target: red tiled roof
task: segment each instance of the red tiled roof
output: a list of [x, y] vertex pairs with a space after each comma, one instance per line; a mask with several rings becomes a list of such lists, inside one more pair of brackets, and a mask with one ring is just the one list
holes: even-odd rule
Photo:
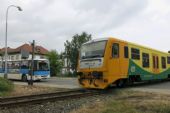
[[[23, 50], [26, 51], [30, 53], [32, 53], [32, 46], [29, 44], [24, 44], [16, 48], [12, 48], [8, 47], [8, 53], [20, 53], [22, 49]], [[49, 51], [48, 50], [41, 46], [35, 46], [35, 53], [40, 54], [47, 54]], [[0, 53], [4, 53], [5, 49], [6, 48], [2, 48], [1, 50], [0, 48]]]
[[[13, 51], [13, 49], [9, 47], [7, 49], [9, 53], [12, 51]], [[5, 52], [5, 48], [3, 48], [1, 49], [0, 50], [1, 53]]]

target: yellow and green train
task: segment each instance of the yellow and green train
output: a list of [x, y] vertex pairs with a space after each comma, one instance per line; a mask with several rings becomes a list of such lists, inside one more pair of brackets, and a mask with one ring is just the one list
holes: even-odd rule
[[104, 89], [113, 84], [115, 84], [119, 87], [123, 87], [126, 83], [131, 83], [144, 81], [159, 80], [166, 79], [170, 77], [170, 54], [146, 47], [125, 41], [110, 37], [109, 38], [97, 39], [89, 41], [83, 44], [80, 51], [80, 55], [78, 63], [78, 72], [79, 78], [78, 76], [79, 83], [82, 87], [87, 88], [91, 88]]

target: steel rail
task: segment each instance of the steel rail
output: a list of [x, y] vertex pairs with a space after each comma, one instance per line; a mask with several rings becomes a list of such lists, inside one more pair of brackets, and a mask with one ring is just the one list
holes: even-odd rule
[[0, 103], [7, 101], [18, 100], [29, 98], [36, 98], [41, 96], [45, 97], [43, 96], [47, 96], [52, 95], [50, 96], [54, 95], [58, 94], [56, 95], [61, 95], [65, 93], [70, 93], [79, 91], [80, 93], [82, 91], [83, 93], [83, 90], [78, 89], [76, 90], [70, 90], [57, 92], [47, 93], [38, 94], [28, 95], [21, 96], [11, 97], [0, 98]]
[[95, 95], [100, 94], [102, 93], [100, 91], [96, 91], [80, 90], [69, 90], [71, 91], [58, 92], [42, 94], [34, 95], [24, 96], [16, 97], [4, 98], [0, 99], [0, 108], [5, 108], [19, 106], [24, 105], [39, 104], [44, 102], [59, 101], [65, 100], [68, 99], [73, 99], [83, 97]]

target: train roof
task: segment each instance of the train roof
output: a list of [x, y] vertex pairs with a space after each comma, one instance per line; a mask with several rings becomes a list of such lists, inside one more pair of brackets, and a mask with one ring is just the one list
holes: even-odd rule
[[94, 39], [87, 42], [82, 45], [87, 44], [94, 42], [103, 41], [110, 39], [108, 38], [97, 38], [99, 39]]
[[127, 43], [132, 45], [137, 46], [141, 48], [152, 50], [157, 52], [165, 54], [170, 55], [168, 52], [161, 51], [156, 49], [150, 48], [152, 47], [145, 46], [131, 42], [130, 42], [123, 40], [113, 37], [108, 38], [111, 39], [113, 39], [118, 41]]
[[168, 52], [165, 52], [151, 48], [152, 47], [142, 46], [142, 45], [131, 42], [130, 42], [123, 40], [113, 37], [106, 37], [104, 38], [100, 38], [91, 40], [83, 44], [83, 45], [86, 44], [99, 41], [110, 40], [116, 40], [120, 42], [124, 42], [129, 44], [143, 48], [155, 51], [161, 53], [165, 54], [170, 55]]

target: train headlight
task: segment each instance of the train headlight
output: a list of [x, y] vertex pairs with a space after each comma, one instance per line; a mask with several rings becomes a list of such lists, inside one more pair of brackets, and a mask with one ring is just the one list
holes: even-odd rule
[[103, 73], [101, 72], [94, 71], [92, 72], [92, 76], [93, 76], [98, 79], [104, 78], [103, 77]]

